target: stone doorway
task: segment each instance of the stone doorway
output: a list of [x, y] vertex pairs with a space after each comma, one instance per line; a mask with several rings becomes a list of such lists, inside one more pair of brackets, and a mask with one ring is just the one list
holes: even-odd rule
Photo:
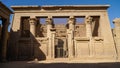
[[68, 19], [68, 17], [54, 17], [53, 19], [54, 23], [54, 27], [56, 30], [55, 43], [55, 58], [66, 58], [68, 57], [67, 53], [68, 55], [67, 51], [68, 53], [67, 39], [67, 30], [66, 26]]
[[67, 41], [66, 37], [57, 37], [55, 41], [56, 42], [55, 49], [55, 58], [67, 58], [68, 56], [68, 50]]

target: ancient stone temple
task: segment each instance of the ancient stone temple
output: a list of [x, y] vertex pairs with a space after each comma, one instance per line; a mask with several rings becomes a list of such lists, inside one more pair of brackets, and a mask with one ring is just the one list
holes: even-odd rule
[[[13, 11], [14, 9], [14, 14], [12, 26], [11, 28], [10, 39], [8, 47], [8, 55], [9, 60], [50, 60], [61, 59], [78, 60], [82, 60], [86, 61], [86, 59], [90, 60], [103, 61], [108, 61], [106, 60], [113, 61], [117, 61], [119, 56], [116, 48], [111, 29], [109, 20], [108, 18], [107, 9], [110, 5], [74, 5], [70, 6], [12, 6]], [[61, 19], [60, 23], [56, 23], [55, 19]], [[63, 19], [67, 22], [62, 24], [61, 24]]]

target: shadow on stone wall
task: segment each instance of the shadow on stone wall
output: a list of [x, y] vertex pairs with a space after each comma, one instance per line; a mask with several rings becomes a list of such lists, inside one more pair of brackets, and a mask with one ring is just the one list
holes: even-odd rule
[[33, 35], [31, 39], [31, 35], [30, 37], [23, 37], [19, 36], [20, 31], [14, 32], [11, 30], [9, 41], [9, 44], [7, 50], [7, 58], [9, 61], [14, 60], [14, 61], [17, 60], [25, 61], [28, 60], [45, 60], [46, 58], [46, 56], [42, 50], [40, 49], [41, 45], [38, 41], [37, 39], [36, 41], [36, 39]]
[[100, 33], [99, 29], [100, 31], [99, 27], [100, 29], [99, 17], [100, 16], [93, 16], [93, 20], [96, 22], [92, 23], [92, 26], [94, 23], [94, 27], [93, 25], [92, 27], [93, 31], [92, 29], [92, 35], [93, 37], [98, 36], [99, 36], [99, 31]]

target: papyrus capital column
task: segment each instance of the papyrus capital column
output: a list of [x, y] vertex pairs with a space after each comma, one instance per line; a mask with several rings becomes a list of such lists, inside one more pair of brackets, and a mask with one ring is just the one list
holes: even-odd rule
[[54, 54], [53, 51], [53, 44], [51, 43], [55, 43], [53, 41], [55, 40], [53, 38], [54, 34], [52, 34], [51, 28], [52, 30], [53, 21], [51, 16], [49, 16], [46, 20], [47, 27], [47, 31], [48, 43], [48, 52], [47, 59], [52, 59], [54, 55], [52, 54]]
[[47, 29], [47, 37], [50, 37], [50, 29], [52, 28], [53, 24], [52, 16], [51, 18], [50, 16], [46, 19]]
[[29, 19], [30, 27], [31, 36], [34, 36], [35, 38], [36, 33], [36, 29], [37, 19], [35, 18], [31, 18]]
[[93, 43], [92, 38], [92, 24], [93, 18], [91, 16], [87, 16], [86, 19], [85, 23], [86, 25], [86, 35], [90, 40], [89, 44], [90, 52], [90, 56], [93, 56], [94, 55], [93, 48], [94, 47], [92, 43]]
[[70, 16], [69, 20], [68, 18], [69, 29], [74, 30], [75, 26], [74, 28], [75, 24], [75, 20], [74, 16]]
[[75, 20], [74, 16], [70, 16], [69, 20], [68, 18], [68, 23], [69, 29], [67, 30], [68, 40], [69, 44], [68, 42], [68, 56], [70, 59], [74, 57], [74, 43], [73, 45], [74, 38], [73, 40], [74, 36], [74, 32], [75, 24]]
[[92, 37], [92, 30], [91, 26], [93, 18], [91, 16], [87, 16], [89, 17], [86, 17], [86, 23], [85, 21], [86, 27], [86, 36], [88, 37]]

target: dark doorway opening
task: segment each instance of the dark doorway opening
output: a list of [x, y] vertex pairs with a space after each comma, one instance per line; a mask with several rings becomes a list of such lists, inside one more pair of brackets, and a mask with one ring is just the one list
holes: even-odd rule
[[56, 38], [55, 53], [55, 58], [67, 58], [68, 57], [68, 53], [67, 42], [66, 38]]
[[55, 47], [55, 58], [67, 58], [67, 53], [68, 55], [67, 51], [68, 52], [67, 48], [68, 50], [67, 41], [67, 30], [66, 25], [68, 21], [68, 17], [53, 17], [54, 28], [56, 29], [56, 35], [55, 44], [56, 42]]

